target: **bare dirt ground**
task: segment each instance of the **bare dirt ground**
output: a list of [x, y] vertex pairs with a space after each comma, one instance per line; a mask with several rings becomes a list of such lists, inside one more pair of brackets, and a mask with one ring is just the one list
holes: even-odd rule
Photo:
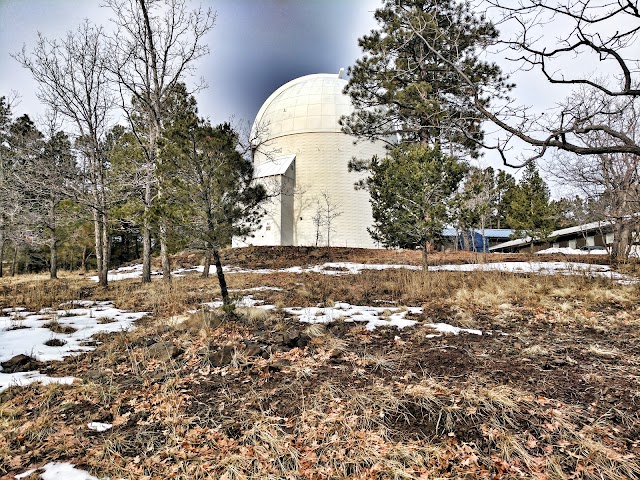
[[[217, 297], [216, 280], [192, 275], [175, 279], [170, 287], [159, 280], [144, 286], [133, 280], [114, 282], [106, 291], [72, 273], [54, 283], [35, 276], [0, 280], [0, 307], [23, 306], [32, 310], [74, 299], [114, 300], [119, 308], [152, 312], [134, 331], [102, 336], [95, 352], [44, 365], [42, 371], [52, 376], [73, 376], [82, 380], [70, 385], [12, 387], [0, 393], [0, 474], [7, 478], [54, 460], [70, 462], [101, 478], [357, 478], [361, 479], [430, 478], [640, 478], [640, 327], [639, 286], [580, 276], [558, 276], [383, 270], [335, 277], [315, 273], [229, 274], [228, 281], [238, 297], [249, 294], [277, 307], [272, 310], [240, 307], [235, 315], [203, 311], [199, 305]], [[419, 264], [420, 252], [273, 248], [225, 251], [226, 263], [250, 268], [280, 268], [336, 261]], [[366, 330], [362, 324], [338, 320], [326, 325], [301, 324], [285, 307], [330, 306], [337, 302], [385, 307], [423, 307], [414, 327]], [[439, 334], [426, 324], [440, 322], [484, 333]], [[473, 261], [469, 254], [432, 255], [433, 264]], [[88, 421], [110, 422], [114, 427], [102, 433], [87, 429]], [[175, 261], [186, 266], [198, 261], [197, 255], [182, 254]], [[265, 285], [282, 290], [240, 291]]]

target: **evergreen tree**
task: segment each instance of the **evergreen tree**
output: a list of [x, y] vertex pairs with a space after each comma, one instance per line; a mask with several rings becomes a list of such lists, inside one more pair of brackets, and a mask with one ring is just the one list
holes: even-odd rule
[[373, 238], [387, 247], [413, 248], [421, 247], [423, 254], [423, 269], [427, 270], [427, 254], [430, 247], [441, 239], [442, 232], [449, 215], [449, 207], [453, 197], [464, 174], [466, 167], [453, 157], [444, 155], [437, 144], [433, 148], [420, 145], [397, 146], [383, 159], [374, 158], [369, 166], [371, 174], [366, 183], [370, 191], [374, 222], [373, 228], [369, 230]]
[[[29, 254], [39, 242], [37, 215], [32, 207], [35, 201], [34, 192], [25, 186], [20, 180], [21, 176], [37, 158], [41, 156], [44, 143], [43, 136], [29, 116], [25, 114], [13, 120], [9, 127], [7, 140], [8, 156], [8, 169], [11, 173], [7, 183], [9, 199], [10, 203], [5, 215], [9, 216], [9, 222], [12, 226], [11, 233], [11, 239], [14, 249], [14, 258], [12, 271], [14, 275], [18, 249], [23, 250], [25, 258], [25, 268], [32, 264]], [[35, 263], [40, 263], [37, 259]]]
[[12, 162], [10, 156], [9, 143], [9, 131], [12, 116], [11, 109], [6, 97], [2, 96], [0, 99], [0, 277], [3, 277], [4, 256], [10, 225], [10, 208], [13, 203], [12, 199], [13, 193], [11, 177], [12, 177]]
[[16, 177], [23, 194], [25, 200], [22, 207], [30, 212], [33, 225], [49, 247], [49, 254], [50, 278], [57, 279], [58, 261], [58, 248], [64, 226], [71, 216], [64, 214], [72, 207], [71, 196], [79, 176], [75, 158], [71, 151], [71, 143], [66, 134], [59, 131], [43, 142], [41, 152], [27, 160]]
[[476, 250], [476, 244], [474, 240], [476, 230], [480, 231], [483, 244], [481, 251], [485, 251], [486, 244], [485, 229], [489, 227], [496, 210], [497, 190], [494, 170], [490, 167], [483, 169], [472, 167], [467, 173], [463, 187], [455, 199], [455, 222], [458, 230], [462, 236], [463, 244], [466, 250]]
[[233, 236], [246, 236], [252, 231], [263, 212], [260, 205], [267, 195], [264, 186], [253, 183], [253, 165], [239, 152], [239, 138], [237, 132], [227, 123], [214, 127], [197, 116], [196, 101], [183, 84], [178, 84], [172, 93], [167, 106], [168, 113], [161, 146], [161, 164], [166, 170], [160, 175], [167, 181], [162, 190], [171, 193], [177, 201], [170, 202], [172, 206], [160, 204], [164, 210], [164, 219], [172, 223], [205, 252], [204, 275], [208, 275], [212, 258], [215, 265], [224, 305], [231, 305], [219, 253], [220, 248], [230, 244]]
[[555, 228], [555, 210], [553, 205], [550, 201], [550, 192], [548, 187], [540, 176], [534, 163], [528, 163], [518, 185], [512, 192], [507, 213], [507, 221], [514, 230], [517, 237], [525, 235], [534, 239], [546, 239], [549, 233]]
[[[343, 130], [362, 138], [385, 140], [400, 138], [402, 142], [429, 144], [439, 143], [444, 151], [458, 154], [462, 152], [478, 156], [478, 144], [482, 139], [481, 121], [473, 104], [473, 93], [448, 62], [454, 63], [475, 84], [491, 88], [493, 97], [508, 88], [498, 66], [480, 59], [479, 55], [482, 48], [497, 38], [498, 32], [492, 24], [482, 16], [475, 16], [468, 2], [453, 0], [384, 0], [383, 6], [374, 13], [380, 28], [359, 39], [359, 43], [365, 54], [350, 70], [351, 77], [345, 91], [350, 96], [356, 111], [351, 115], [342, 119]], [[428, 39], [437, 53], [425, 47], [424, 39]]]
[[499, 229], [502, 228], [512, 228], [509, 224], [507, 218], [507, 214], [509, 210], [509, 206], [511, 202], [511, 198], [516, 187], [516, 180], [512, 175], [502, 170], [499, 170], [496, 175], [495, 181], [496, 185], [496, 208], [494, 217], [492, 220], [492, 225]]

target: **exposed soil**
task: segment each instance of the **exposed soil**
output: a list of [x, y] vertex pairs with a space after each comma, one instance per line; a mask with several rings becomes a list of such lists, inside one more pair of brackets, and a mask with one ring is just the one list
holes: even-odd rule
[[[95, 352], [39, 366], [47, 375], [80, 377], [83, 382], [68, 386], [33, 386], [0, 391], [0, 474], [9, 477], [53, 460], [68, 460], [98, 476], [116, 478], [357, 478], [364, 479], [409, 478], [640, 478], [640, 310], [637, 303], [640, 288], [580, 277], [549, 277], [470, 273], [382, 271], [337, 277], [316, 274], [228, 275], [233, 289], [273, 286], [283, 290], [250, 291], [253, 296], [280, 307], [329, 305], [336, 300], [359, 305], [423, 307], [415, 327], [366, 330], [362, 324], [339, 321], [322, 326], [302, 324], [283, 310], [240, 309], [236, 315], [202, 312], [169, 322], [164, 312], [183, 312], [215, 297], [214, 279], [202, 280], [195, 275], [175, 280], [169, 289], [155, 281], [157, 292], [132, 282], [86, 293], [102, 299], [117, 292], [119, 305], [134, 301], [155, 314], [142, 321], [134, 332], [97, 336]], [[368, 258], [369, 251], [333, 249], [323, 257], [322, 249], [255, 249], [225, 252], [227, 263], [250, 268], [271, 268], [333, 261], [419, 263], [419, 252], [388, 251]], [[426, 324], [439, 322], [482, 330], [483, 334], [438, 335]], [[85, 426], [92, 421], [113, 423], [113, 429], [96, 433]]]

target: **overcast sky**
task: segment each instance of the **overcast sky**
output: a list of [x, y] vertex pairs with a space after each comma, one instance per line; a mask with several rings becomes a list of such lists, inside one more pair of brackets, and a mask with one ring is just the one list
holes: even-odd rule
[[[197, 75], [205, 80], [209, 88], [197, 94], [200, 114], [218, 123], [232, 118], [252, 120], [263, 102], [278, 87], [290, 80], [303, 75], [315, 73], [335, 73], [353, 63], [361, 54], [356, 40], [375, 26], [373, 13], [380, 0], [203, 0], [201, 5], [212, 7], [217, 13], [216, 24], [206, 40], [211, 50], [210, 55], [199, 62]], [[34, 95], [36, 86], [29, 74], [10, 55], [26, 45], [28, 51], [35, 43], [38, 31], [50, 38], [58, 38], [85, 18], [109, 26], [110, 10], [100, 7], [100, 0], [0, 0], [0, 96], [15, 90], [22, 96], [15, 114], [27, 113], [34, 116], [43, 111]]]
[[[263, 102], [277, 88], [293, 78], [312, 73], [337, 73], [341, 67], [349, 67], [361, 54], [356, 40], [376, 26], [372, 15], [382, 0], [202, 0], [203, 7], [211, 6], [217, 13], [216, 25], [206, 40], [211, 50], [210, 55], [199, 62], [197, 75], [205, 80], [209, 88], [197, 94], [200, 114], [217, 123], [233, 118], [237, 121], [252, 121]], [[34, 46], [38, 32], [49, 38], [59, 38], [86, 18], [108, 27], [110, 11], [99, 6], [101, 0], [0, 0], [0, 96], [15, 91], [21, 96], [21, 102], [14, 110], [15, 114], [27, 113], [35, 119], [44, 112], [35, 96], [36, 85], [29, 74], [10, 55], [26, 45], [28, 51]], [[562, 98], [563, 92], [549, 86], [537, 71], [513, 76], [518, 86], [513, 94], [520, 102], [543, 110]], [[502, 166], [495, 155], [488, 154], [480, 165]], [[554, 41], [552, 27], [544, 26], [543, 35]], [[512, 67], [511, 63], [500, 61], [508, 69]]]

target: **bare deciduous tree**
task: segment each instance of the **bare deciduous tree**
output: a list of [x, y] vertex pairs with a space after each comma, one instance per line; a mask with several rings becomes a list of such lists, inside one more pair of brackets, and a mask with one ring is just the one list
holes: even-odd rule
[[[158, 142], [161, 136], [165, 110], [165, 102], [177, 84], [193, 71], [194, 63], [210, 51], [203, 40], [215, 22], [215, 14], [211, 9], [205, 10], [199, 8], [189, 12], [186, 0], [106, 0], [106, 5], [112, 10], [117, 30], [109, 45], [113, 60], [110, 68], [119, 85], [123, 108], [146, 157], [145, 173], [146, 177], [144, 199], [145, 214], [143, 228], [143, 282], [151, 282], [151, 211], [157, 199], [161, 199], [163, 195], [160, 161]], [[167, 281], [171, 280], [167, 238], [168, 222], [160, 215], [158, 222], [161, 251], [163, 278]], [[137, 114], [142, 124], [134, 119]]]
[[102, 28], [92, 26], [86, 20], [77, 30], [68, 32], [63, 40], [49, 40], [41, 35], [30, 54], [25, 47], [13, 57], [32, 73], [39, 86], [37, 94], [40, 101], [66, 118], [72, 125], [78, 138], [77, 145], [81, 149], [88, 189], [78, 192], [91, 209], [93, 214], [97, 267], [100, 286], [106, 286], [110, 259], [110, 244], [106, 163], [101, 146], [101, 142], [108, 126], [109, 114], [114, 105], [107, 75], [104, 35]]
[[[638, 223], [637, 213], [640, 206], [640, 156], [632, 153], [602, 153], [584, 158], [560, 152], [555, 158], [552, 167], [554, 174], [566, 185], [572, 186], [593, 203], [595, 201], [605, 207], [600, 220], [611, 223], [614, 235], [611, 253], [613, 262], [625, 259], [629, 253], [631, 244], [632, 227]], [[625, 99], [615, 98], [609, 100], [608, 111], [618, 111], [617, 115], [604, 114], [597, 116], [599, 122], [614, 130], [622, 132], [634, 141], [640, 140], [640, 99], [632, 101]], [[608, 135], [600, 131], [594, 131], [583, 139], [584, 143], [593, 148], [606, 146], [609, 142]], [[575, 96], [590, 96], [590, 90], [584, 89]]]
[[[620, 99], [616, 104], [620, 107], [640, 96], [640, 87], [637, 67], [638, 57], [635, 45], [640, 29], [640, 11], [636, 1], [621, 0], [605, 1], [580, 0], [487, 0], [497, 12], [501, 24], [515, 30], [515, 34], [500, 42], [509, 49], [509, 59], [517, 62], [522, 70], [538, 70], [552, 86], [580, 87], [592, 95], [571, 95], [555, 110], [543, 115], [533, 115], [530, 109], [508, 105], [501, 111], [484, 109], [484, 115], [509, 134], [494, 147], [504, 156], [511, 139], [516, 138], [534, 147], [534, 153], [520, 159], [520, 163], [541, 157], [550, 149], [574, 153], [579, 155], [622, 154], [640, 155], [640, 145], [637, 140], [607, 121], [607, 116], [615, 116], [619, 113], [611, 108], [611, 99]], [[589, 71], [613, 71], [610, 75], [597, 77], [576, 67], [577, 60], [583, 64], [589, 64]], [[542, 29], [552, 30], [557, 28], [562, 30], [558, 35], [544, 35]], [[591, 139], [595, 132], [601, 141], [594, 145]]]
[[320, 229], [324, 228], [326, 235], [326, 246], [330, 248], [331, 233], [335, 232], [334, 220], [343, 214], [342, 206], [333, 202], [327, 190], [321, 192], [320, 197], [316, 199], [316, 211], [313, 218], [314, 224], [317, 228], [316, 239], [316, 245], [318, 242]]
[[[501, 27], [515, 28], [516, 33], [509, 38], [502, 38], [496, 43], [507, 49], [509, 59], [515, 61], [521, 70], [539, 70], [551, 85], [582, 86], [599, 95], [580, 98], [571, 95], [555, 109], [537, 115], [529, 108], [515, 104], [513, 100], [505, 99], [503, 103], [487, 100], [498, 98], [491, 89], [472, 80], [450, 56], [438, 50], [436, 41], [423, 35], [424, 26], [409, 16], [403, 19], [402, 26], [410, 29], [428, 50], [432, 52], [454, 72], [458, 81], [466, 85], [476, 108], [484, 117], [502, 129], [506, 135], [493, 144], [482, 144], [486, 148], [497, 150], [506, 165], [519, 166], [542, 157], [549, 150], [559, 150], [581, 155], [616, 154], [629, 154], [640, 155], [640, 144], [624, 132], [603, 121], [604, 117], [618, 114], [618, 110], [611, 110], [609, 99], [619, 98], [630, 103], [640, 95], [638, 72], [636, 66], [638, 59], [633, 47], [639, 32], [640, 10], [635, 1], [623, 0], [602, 1], [582, 0], [487, 0], [481, 4], [486, 8], [488, 4]], [[611, 66], [619, 73], [600, 80], [588, 74], [572, 74], [567, 65], [575, 62], [576, 56], [598, 62], [600, 67]], [[512, 144], [516, 139], [533, 148], [533, 152], [521, 155], [517, 165], [507, 155]], [[554, 25], [562, 27], [563, 32], [550, 44], [544, 42], [551, 35], [544, 35], [543, 29], [549, 30]], [[602, 141], [599, 145], [592, 145], [589, 140], [593, 133], [600, 134]], [[446, 35], [446, 30], [442, 29], [439, 34]]]
[[31, 226], [38, 232], [41, 242], [49, 245], [49, 253], [50, 278], [56, 280], [58, 268], [58, 249], [61, 239], [61, 230], [71, 219], [65, 210], [64, 202], [72, 199], [79, 176], [75, 158], [72, 154], [70, 139], [62, 132], [56, 131], [57, 125], [54, 117], [49, 126], [47, 137], [41, 144], [41, 148], [22, 163], [20, 169], [14, 172], [15, 183], [23, 193], [20, 207], [25, 215], [29, 213]]

